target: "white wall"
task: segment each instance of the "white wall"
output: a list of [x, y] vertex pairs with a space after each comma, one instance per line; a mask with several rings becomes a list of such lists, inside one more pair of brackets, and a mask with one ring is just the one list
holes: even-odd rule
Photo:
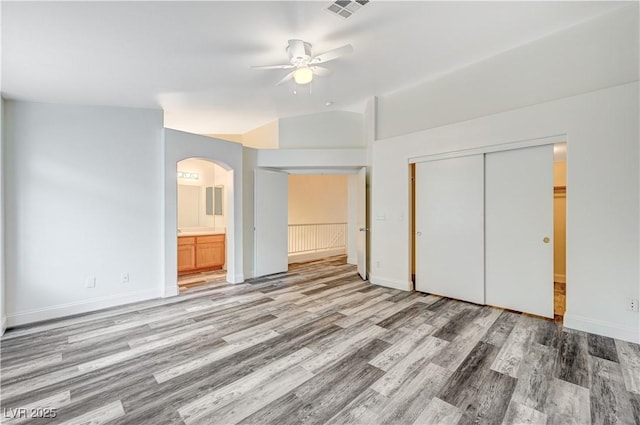
[[254, 219], [254, 173], [257, 166], [257, 150], [249, 148], [243, 148], [242, 152], [243, 166], [243, 205], [244, 209], [243, 236], [243, 240], [244, 244], [243, 248], [244, 274], [245, 279], [251, 278], [255, 276], [254, 266], [255, 262], [254, 253], [255, 252], [254, 245], [255, 234]]
[[279, 119], [279, 148], [283, 149], [332, 148], [342, 149], [347, 148], [364, 148], [363, 133], [363, 118], [362, 114], [344, 111], [328, 111], [328, 112], [319, 113]]
[[[4, 156], [5, 188], [6, 306], [9, 326], [57, 317], [160, 296], [161, 290], [163, 257], [162, 252], [162, 111], [111, 107], [75, 106], [5, 101], [5, 149]], [[86, 276], [96, 276], [96, 288], [85, 288]], [[130, 283], [121, 283], [120, 273], [129, 272]]]
[[222, 195], [222, 204], [223, 208], [222, 210], [223, 214], [221, 215], [205, 216], [213, 219], [213, 226], [221, 230], [226, 228], [226, 208], [229, 197], [226, 188], [233, 184], [233, 175], [223, 168], [214, 164], [214, 178], [215, 186], [223, 186]]
[[359, 180], [357, 175], [347, 175], [347, 187], [348, 197], [347, 214], [347, 263], [352, 264], [357, 264], [357, 240], [359, 232], [358, 221], [358, 186]]
[[[2, 56], [0, 53], [0, 337], [4, 333], [6, 326], [5, 290], [5, 267], [4, 244], [4, 199], [2, 153], [4, 144], [3, 139], [3, 129], [2, 125], [3, 121], [3, 115], [4, 101], [1, 96], [2, 92], [1, 86], [2, 76]], [[0, 3], [0, 23], [2, 18], [2, 3]], [[0, 30], [0, 46], [1, 42], [2, 36]]]
[[205, 134], [205, 137], [206, 136], [227, 141], [229, 141], [242, 144], [243, 142], [243, 135], [241, 134]]
[[383, 139], [543, 102], [637, 80], [639, 61], [638, 2], [633, 2], [630, 6], [619, 9], [603, 17], [583, 23], [441, 77], [379, 98], [377, 130], [378, 138]]
[[164, 286], [164, 296], [177, 295], [177, 196], [176, 164], [183, 159], [196, 157], [213, 161], [232, 173], [233, 184], [226, 185], [226, 192], [229, 200], [234, 202], [226, 202], [226, 219], [227, 281], [231, 283], [238, 283], [244, 281], [243, 266], [243, 147], [235, 143], [169, 129], [164, 130], [164, 168], [165, 172], [164, 189], [165, 208], [164, 227], [164, 255], [165, 261]]
[[290, 174], [288, 178], [288, 224], [346, 223], [348, 198], [347, 187], [347, 175], [322, 175]]
[[279, 146], [279, 119], [266, 124], [249, 131], [243, 134], [241, 139], [244, 146], [257, 149], [277, 149]]
[[293, 149], [257, 150], [257, 166], [265, 168], [297, 169], [312, 168], [317, 170], [324, 169], [332, 169], [337, 170], [342, 169], [353, 170], [366, 165], [366, 150], [361, 148], [354, 149]]
[[3, 168], [4, 132], [3, 134], [4, 101], [0, 96], [0, 336], [4, 333], [7, 324], [5, 300], [6, 296], [5, 285], [5, 274], [4, 223], [4, 197], [5, 192], [4, 187]]
[[[380, 268], [373, 267], [371, 278], [373, 283], [405, 289], [410, 289], [409, 248], [409, 186], [407, 181], [408, 161], [412, 158], [433, 154], [558, 135], [567, 135], [567, 304], [565, 326], [632, 341], [639, 342], [638, 313], [625, 311], [627, 298], [639, 299], [639, 172], [638, 83], [635, 82], [493, 115], [374, 142], [373, 150], [372, 211], [372, 264], [380, 263]], [[385, 220], [376, 220], [377, 215], [385, 215]]]

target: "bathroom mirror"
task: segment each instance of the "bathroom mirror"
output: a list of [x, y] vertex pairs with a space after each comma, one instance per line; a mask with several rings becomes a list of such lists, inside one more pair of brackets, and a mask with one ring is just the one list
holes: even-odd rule
[[201, 186], [183, 185], [178, 185], [177, 198], [178, 207], [177, 210], [178, 228], [199, 227]]
[[206, 192], [206, 200], [205, 211], [206, 215], [213, 215], [214, 213], [214, 207], [213, 209], [214, 202], [213, 187], [210, 186], [205, 188]]
[[217, 215], [223, 215], [223, 192], [224, 186], [220, 185], [214, 187], [214, 214]]

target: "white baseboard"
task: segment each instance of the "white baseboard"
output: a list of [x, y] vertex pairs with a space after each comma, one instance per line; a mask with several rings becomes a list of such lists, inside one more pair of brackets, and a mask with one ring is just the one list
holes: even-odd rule
[[589, 318], [568, 313], [564, 314], [563, 325], [568, 328], [591, 333], [640, 344], [640, 330], [622, 326], [609, 322]]
[[238, 274], [234, 275], [231, 273], [227, 273], [226, 278], [228, 283], [236, 284], [243, 283], [245, 279], [243, 274]]
[[7, 327], [7, 317], [5, 316], [3, 316], [1, 320], [0, 327], [0, 336], [4, 335], [5, 332]]
[[564, 274], [554, 274], [554, 281], [560, 283], [566, 283], [566, 275]]
[[346, 254], [345, 248], [338, 248], [334, 249], [330, 249], [322, 251], [305, 253], [293, 254], [288, 255], [288, 264], [309, 261], [320, 259], [333, 256], [342, 255]]
[[405, 291], [409, 291], [412, 289], [410, 280], [405, 281], [395, 280], [384, 278], [370, 274], [369, 277], [369, 281], [373, 284], [377, 285]]
[[166, 298], [174, 296], [177, 296], [179, 292], [178, 288], [177, 283], [175, 285], [171, 286], [166, 286], [164, 289], [164, 293], [163, 297]]
[[160, 291], [157, 289], [130, 293], [79, 301], [75, 302], [19, 312], [7, 315], [7, 326], [9, 327], [22, 325], [47, 320], [54, 319], [77, 314], [86, 313], [98, 310], [151, 299], [163, 297]]

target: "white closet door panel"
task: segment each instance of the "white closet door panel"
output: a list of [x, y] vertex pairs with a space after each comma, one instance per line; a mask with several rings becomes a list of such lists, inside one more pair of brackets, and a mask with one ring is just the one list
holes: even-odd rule
[[486, 303], [492, 305], [547, 317], [553, 316], [553, 145], [540, 146], [492, 153], [486, 155], [485, 171], [486, 185]]
[[255, 232], [255, 277], [288, 271], [288, 173], [262, 169], [255, 169], [255, 210], [254, 214]]
[[480, 304], [484, 304], [484, 160], [483, 155], [468, 156], [420, 163], [416, 163], [416, 290], [468, 301]]

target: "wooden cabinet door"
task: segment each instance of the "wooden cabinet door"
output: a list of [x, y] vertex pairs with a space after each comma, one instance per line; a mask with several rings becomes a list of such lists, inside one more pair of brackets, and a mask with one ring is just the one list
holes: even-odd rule
[[215, 243], [201, 243], [197, 245], [196, 256], [196, 264], [198, 268], [202, 268], [213, 267], [217, 265], [215, 260], [216, 258], [216, 252], [217, 248]]
[[221, 268], [225, 262], [225, 245], [224, 240], [219, 240], [215, 241], [198, 243], [196, 247], [196, 268], [206, 268], [210, 267], [215, 268]]
[[182, 272], [192, 270], [196, 268], [196, 253], [195, 244], [186, 244], [182, 245], [178, 245], [177, 253], [178, 261], [178, 273]]

